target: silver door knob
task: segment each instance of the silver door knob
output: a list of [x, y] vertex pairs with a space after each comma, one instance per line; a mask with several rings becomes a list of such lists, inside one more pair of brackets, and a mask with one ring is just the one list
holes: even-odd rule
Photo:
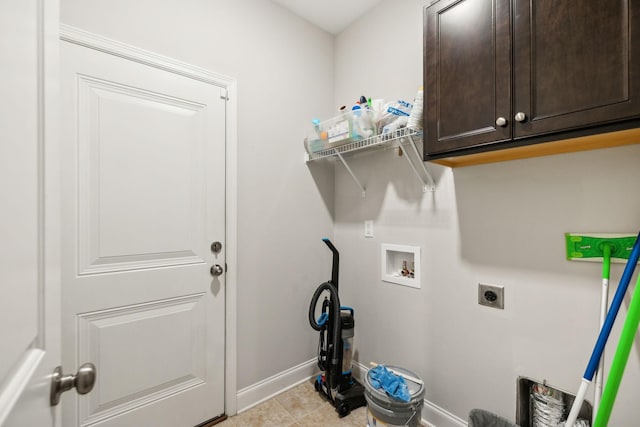
[[522, 112], [518, 112], [515, 116], [515, 120], [518, 122], [524, 122], [526, 119], [526, 114]]
[[500, 117], [496, 119], [496, 125], [499, 127], [504, 127], [507, 125], [507, 121], [504, 117]]
[[83, 395], [88, 393], [94, 388], [96, 377], [96, 367], [91, 363], [85, 363], [80, 367], [75, 375], [63, 375], [62, 367], [60, 366], [56, 367], [52, 375], [52, 384], [50, 394], [50, 402], [51, 406], [56, 406], [59, 402], [61, 394], [76, 387], [77, 393]]
[[222, 274], [224, 270], [223, 269], [219, 264], [215, 264], [210, 268], [210, 272], [212, 276], [216, 277], [221, 275]]

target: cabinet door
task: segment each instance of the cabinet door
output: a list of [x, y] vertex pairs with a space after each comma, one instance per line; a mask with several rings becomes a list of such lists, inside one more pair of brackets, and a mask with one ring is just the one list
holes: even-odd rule
[[515, 0], [514, 5], [513, 53], [514, 63], [514, 114], [523, 113], [525, 118], [523, 122], [515, 123], [513, 131], [516, 138], [612, 122], [640, 115], [640, 0], [623, 0], [606, 2], [591, 0]]
[[[425, 13], [425, 121], [425, 150], [427, 154], [435, 154], [467, 147], [477, 146], [511, 139], [511, 91], [510, 0], [443, 0], [426, 8]], [[500, 125], [496, 124], [498, 118], [503, 118], [505, 122]]]

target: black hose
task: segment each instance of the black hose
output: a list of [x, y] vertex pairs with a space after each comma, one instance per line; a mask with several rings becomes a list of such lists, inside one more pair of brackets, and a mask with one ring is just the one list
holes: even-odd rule
[[334, 286], [329, 282], [324, 282], [316, 289], [312, 297], [311, 302], [309, 308], [309, 322], [312, 328], [317, 331], [321, 330], [323, 325], [318, 324], [315, 317], [315, 313], [317, 302], [322, 292], [326, 290], [329, 291], [331, 297], [331, 301], [334, 307], [339, 303], [339, 298], [336, 290]]
[[333, 319], [327, 320], [332, 323], [330, 330], [332, 331], [331, 341], [328, 343], [333, 345], [332, 354], [330, 361], [329, 378], [329, 386], [333, 389], [337, 389], [341, 371], [341, 365], [340, 356], [341, 350], [340, 346], [341, 332], [341, 316], [340, 303], [337, 290], [330, 282], [323, 282], [315, 291], [310, 304], [309, 311], [309, 321], [312, 328], [317, 331], [322, 330], [322, 325], [318, 324], [315, 318], [315, 311], [318, 299], [323, 291], [329, 291], [331, 302], [330, 315], [333, 315]]

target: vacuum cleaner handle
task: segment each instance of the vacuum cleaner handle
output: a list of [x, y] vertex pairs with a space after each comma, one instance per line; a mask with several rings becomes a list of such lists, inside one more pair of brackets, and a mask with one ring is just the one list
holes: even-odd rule
[[323, 242], [329, 247], [334, 254], [338, 254], [338, 251], [333, 244], [328, 238], [322, 238]]
[[323, 242], [329, 247], [333, 254], [332, 267], [332, 273], [330, 282], [336, 289], [337, 292], [338, 288], [339, 264], [339, 253], [336, 248], [328, 238], [322, 238]]

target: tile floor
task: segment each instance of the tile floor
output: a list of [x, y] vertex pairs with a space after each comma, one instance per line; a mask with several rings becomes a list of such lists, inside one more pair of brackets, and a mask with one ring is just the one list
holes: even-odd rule
[[324, 399], [315, 390], [311, 379], [262, 403], [236, 416], [231, 417], [215, 427], [367, 427], [366, 407], [358, 408], [345, 417], [340, 418], [332, 405]]

